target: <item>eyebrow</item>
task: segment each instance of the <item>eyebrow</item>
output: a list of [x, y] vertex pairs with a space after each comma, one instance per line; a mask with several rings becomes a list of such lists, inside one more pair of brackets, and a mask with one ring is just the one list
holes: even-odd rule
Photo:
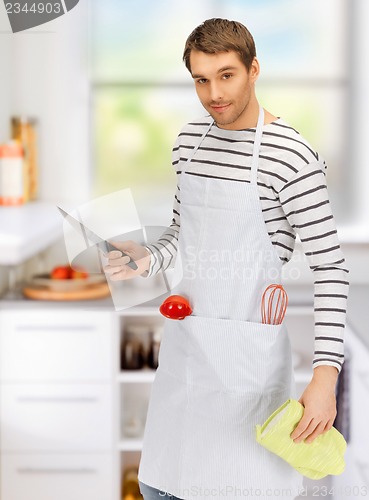
[[[227, 66], [220, 68], [217, 72], [218, 74], [224, 72], [224, 71], [237, 70], [237, 67]], [[197, 74], [193, 74], [192, 77], [193, 78], [207, 78], [202, 75]]]

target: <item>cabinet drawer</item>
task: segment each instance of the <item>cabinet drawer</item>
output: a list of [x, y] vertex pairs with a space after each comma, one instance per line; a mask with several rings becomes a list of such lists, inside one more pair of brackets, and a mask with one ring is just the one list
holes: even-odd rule
[[22, 455], [14, 454], [4, 454], [1, 463], [1, 500], [113, 500], [112, 488], [113, 482], [113, 462], [112, 457], [106, 454], [93, 455], [45, 454], [41, 455], [33, 454]]
[[4, 381], [27, 381], [27, 382], [52, 380], [57, 381], [106, 381], [110, 379], [112, 374], [112, 314], [90, 311], [82, 311], [59, 310], [55, 311], [44, 310], [42, 311], [11, 311], [1, 312], [0, 363], [0, 378]]
[[112, 449], [113, 436], [112, 413], [112, 400], [111, 387], [107, 384], [74, 384], [34, 384], [30, 385], [16, 384], [3, 384], [1, 390], [1, 399], [0, 448], [4, 451], [64, 451], [68, 450], [85, 451], [104, 451]]

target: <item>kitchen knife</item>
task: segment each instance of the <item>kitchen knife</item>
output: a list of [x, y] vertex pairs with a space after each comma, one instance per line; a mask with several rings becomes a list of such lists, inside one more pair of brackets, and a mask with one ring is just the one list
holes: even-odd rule
[[[109, 251], [117, 250], [121, 252], [123, 256], [127, 256], [127, 254], [116, 248], [107, 241], [103, 239], [91, 230], [84, 224], [63, 209], [61, 207], [57, 206], [58, 209], [71, 226], [78, 232], [83, 234], [89, 241], [96, 245], [105, 252], [111, 252]], [[127, 265], [134, 270], [138, 268], [137, 264], [130, 258], [130, 261], [125, 265]]]

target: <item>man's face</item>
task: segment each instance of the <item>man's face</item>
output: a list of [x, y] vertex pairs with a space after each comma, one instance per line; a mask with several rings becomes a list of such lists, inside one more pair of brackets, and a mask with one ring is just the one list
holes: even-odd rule
[[209, 54], [196, 50], [192, 50], [190, 56], [190, 63], [192, 76], [194, 80], [197, 94], [203, 106], [214, 119], [218, 126], [225, 129], [235, 130], [244, 128], [243, 125], [245, 114], [253, 92], [254, 84], [258, 74], [258, 63], [254, 62], [249, 72], [241, 61], [239, 55], [233, 51], [214, 54]]

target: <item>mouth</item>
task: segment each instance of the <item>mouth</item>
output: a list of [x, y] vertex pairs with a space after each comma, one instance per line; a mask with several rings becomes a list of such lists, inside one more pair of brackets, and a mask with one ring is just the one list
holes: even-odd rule
[[226, 111], [230, 106], [230, 102], [229, 104], [215, 105], [210, 105], [211, 109], [218, 113], [222, 113]]

